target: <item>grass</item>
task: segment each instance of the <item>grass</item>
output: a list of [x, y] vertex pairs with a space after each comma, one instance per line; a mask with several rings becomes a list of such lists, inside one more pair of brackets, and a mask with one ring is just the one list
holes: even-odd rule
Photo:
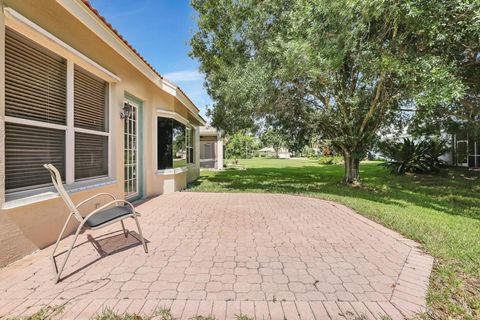
[[187, 160], [185, 159], [174, 159], [173, 162], [173, 168], [178, 168], [187, 166]]
[[101, 314], [99, 314], [94, 318], [92, 319], [97, 320], [149, 320], [152, 318], [150, 317], [142, 317], [138, 315], [134, 314], [125, 313], [119, 314], [114, 311], [110, 309], [105, 309], [107, 310], [103, 310]]
[[[180, 320], [173, 316], [170, 309], [162, 307], [154, 311], [154, 315], [142, 315], [134, 313], [119, 313], [112, 309], [108, 308], [104, 308], [91, 319], [94, 320], [154, 320], [152, 319], [161, 320]], [[6, 320], [47, 320], [60, 318], [65, 306], [46, 307], [29, 316], [22, 317], [6, 318]], [[209, 316], [197, 315], [189, 319], [192, 320], [216, 320], [215, 316], [207, 315]], [[254, 318], [243, 314], [235, 315], [235, 320], [254, 320]], [[1, 315], [0, 318], [4, 318]]]
[[23, 317], [24, 316], [16, 317], [7, 317], [6, 320], [43, 320], [52, 319], [60, 317], [60, 316], [64, 310], [64, 305], [59, 305], [61, 306], [47, 306], [41, 309], [32, 315]]
[[421, 243], [426, 251], [436, 258], [432, 275], [427, 299], [430, 316], [441, 319], [480, 319], [480, 173], [458, 168], [449, 168], [436, 175], [415, 175], [397, 176], [389, 174], [378, 162], [363, 162], [360, 167], [362, 182], [360, 187], [351, 187], [342, 183], [343, 165], [320, 165], [316, 160], [284, 159], [250, 159], [239, 161], [245, 170], [204, 171], [199, 179], [191, 185], [189, 191], [208, 192], [261, 192], [298, 194], [336, 201], [352, 208], [361, 214]]
[[194, 316], [194, 317], [190, 319], [193, 320], [216, 320], [215, 317], [211, 316], [206, 316], [196, 315], [198, 316]]
[[159, 319], [162, 320], [174, 320], [174, 318], [170, 311], [170, 309], [166, 308], [161, 308], [155, 312]]

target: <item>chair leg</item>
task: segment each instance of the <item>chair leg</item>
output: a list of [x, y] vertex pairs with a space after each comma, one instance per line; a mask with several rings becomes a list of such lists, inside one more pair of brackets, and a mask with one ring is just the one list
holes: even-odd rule
[[57, 271], [55, 281], [54, 279], [54, 283], [58, 283], [60, 279], [61, 274], [71, 253], [71, 252], [74, 247], [76, 241], [83, 226], [81, 223], [76, 232], [73, 240], [62, 263], [60, 269], [57, 269], [55, 261], [54, 260], [55, 267]]
[[50, 257], [53, 265], [54, 271], [54, 276], [57, 276], [58, 272], [58, 270], [57, 266], [55, 262], [55, 254], [61, 240], [63, 236], [67, 226], [72, 216], [72, 214], [70, 214], [63, 227], [58, 237], [51, 255]]
[[137, 218], [136, 214], [134, 213], [133, 217], [136, 223], [137, 228], [139, 233], [142, 244], [144, 248], [145, 253], [148, 253], [148, 249], [144, 239], [140, 225]]
[[128, 236], [128, 233], [125, 227], [123, 220], [119, 221], [121, 222], [122, 227], [125, 238], [129, 237]]

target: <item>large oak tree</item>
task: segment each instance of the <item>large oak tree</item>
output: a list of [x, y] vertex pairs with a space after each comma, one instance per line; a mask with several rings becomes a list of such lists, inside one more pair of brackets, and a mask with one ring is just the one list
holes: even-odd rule
[[[231, 0], [192, 0], [192, 6], [198, 13], [198, 30], [191, 40], [192, 56], [198, 58], [206, 78], [206, 87], [214, 102], [211, 112], [213, 124], [229, 132], [255, 126], [259, 119], [276, 119], [290, 129], [314, 125], [316, 133], [329, 140], [337, 151], [343, 155], [345, 164], [345, 180], [353, 184], [359, 180], [359, 162], [378, 137], [378, 133], [403, 109], [418, 109], [433, 110], [440, 105], [449, 105], [454, 101], [460, 101], [465, 95], [466, 86], [460, 70], [461, 58], [467, 47], [457, 48], [462, 39], [478, 39], [478, 1], [458, 0]], [[473, 61], [479, 60], [474, 51]]]

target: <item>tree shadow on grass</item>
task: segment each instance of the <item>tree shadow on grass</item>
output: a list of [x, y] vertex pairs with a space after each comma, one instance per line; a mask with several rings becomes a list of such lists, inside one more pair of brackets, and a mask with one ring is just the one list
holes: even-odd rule
[[338, 196], [350, 198], [359, 198], [383, 204], [404, 207], [410, 204], [451, 214], [480, 220], [480, 173], [458, 168], [449, 168], [436, 175], [414, 175], [402, 176], [392, 175], [377, 163], [362, 163], [361, 168], [362, 185], [358, 187], [347, 186], [342, 181], [344, 167], [340, 165], [320, 166], [301, 166], [277, 168], [250, 168], [243, 170], [226, 170], [201, 177], [189, 186], [195, 191], [248, 192], [259, 192], [297, 194], [320, 196]]

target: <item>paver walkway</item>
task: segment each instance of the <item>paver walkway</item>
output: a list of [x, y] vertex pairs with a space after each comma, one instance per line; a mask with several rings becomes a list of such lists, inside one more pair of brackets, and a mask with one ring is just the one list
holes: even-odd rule
[[[65, 306], [60, 318], [69, 319], [89, 319], [106, 308], [114, 308], [118, 313], [127, 312], [148, 315], [162, 307], [169, 308], [177, 319], [188, 319], [198, 314], [206, 316], [212, 314], [217, 319], [233, 319], [241, 313], [260, 319], [382, 319], [383, 314], [395, 319], [402, 319], [425, 309], [425, 295], [433, 258], [420, 252], [416, 243], [357, 214], [345, 207], [335, 203], [303, 197], [271, 194], [224, 194], [183, 192], [153, 198], [137, 207], [142, 214], [140, 220], [150, 250], [146, 255], [133, 236], [123, 237], [120, 224], [110, 227], [110, 233], [88, 231], [82, 235], [78, 247], [74, 250], [64, 273], [65, 279], [57, 284], [52, 284], [53, 274], [48, 256], [52, 248], [42, 250], [0, 270], [0, 315], [11, 316], [32, 314], [44, 306]], [[62, 247], [67, 248], [72, 236], [62, 241]], [[135, 228], [132, 220], [127, 225], [133, 235]]]

